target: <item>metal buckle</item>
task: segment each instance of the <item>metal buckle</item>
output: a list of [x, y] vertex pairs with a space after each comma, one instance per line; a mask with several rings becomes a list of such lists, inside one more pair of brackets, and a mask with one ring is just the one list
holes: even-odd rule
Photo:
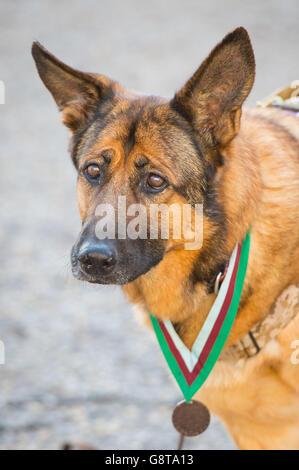
[[220, 280], [222, 276], [222, 272], [219, 272], [219, 273], [216, 278], [214, 288], [214, 292], [217, 296], [219, 291], [220, 285]]

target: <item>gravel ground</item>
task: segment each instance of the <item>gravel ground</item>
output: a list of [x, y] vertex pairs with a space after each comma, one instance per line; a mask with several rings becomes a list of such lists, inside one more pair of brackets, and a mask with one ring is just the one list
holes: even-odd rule
[[[248, 103], [253, 103], [275, 89], [298, 77], [298, 0], [251, 1], [246, 3], [232, 0], [203, 2], [187, 0], [107, 1], [80, 0], [52, 2], [48, 0], [0, 0], [0, 78], [6, 85], [6, 105], [0, 105], [1, 153], [0, 191], [1, 195], [0, 257], [1, 261], [0, 280], [0, 339], [5, 343], [6, 363], [0, 366], [0, 449], [57, 449], [66, 440], [85, 440], [101, 449], [174, 449], [177, 437], [170, 421], [172, 407], [179, 397], [178, 391], [167, 371], [157, 345], [147, 330], [137, 323], [119, 288], [94, 286], [73, 280], [70, 274], [69, 252], [80, 226], [76, 204], [75, 173], [67, 155], [67, 132], [60, 124], [55, 105], [37, 77], [30, 54], [31, 41], [37, 39], [64, 61], [75, 67], [108, 75], [131, 88], [152, 93], [170, 95], [184, 82], [218, 40], [237, 25], [248, 27], [256, 51], [257, 67], [256, 85]], [[233, 449], [234, 445], [218, 420], [213, 418], [211, 426], [201, 437], [187, 440], [185, 448], [210, 449]]]

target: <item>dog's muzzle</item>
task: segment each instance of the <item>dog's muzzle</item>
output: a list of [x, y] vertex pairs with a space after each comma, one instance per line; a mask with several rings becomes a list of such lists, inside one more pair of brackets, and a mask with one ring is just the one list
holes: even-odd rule
[[104, 284], [117, 284], [122, 285], [133, 281], [138, 277], [146, 273], [162, 259], [163, 255], [163, 246], [160, 248], [159, 241], [155, 240], [153, 244], [151, 240], [135, 239], [137, 240], [123, 239], [100, 239], [96, 237], [94, 227], [95, 223], [93, 219], [85, 223], [77, 241], [73, 247], [71, 253], [72, 272], [77, 279], [93, 283]]

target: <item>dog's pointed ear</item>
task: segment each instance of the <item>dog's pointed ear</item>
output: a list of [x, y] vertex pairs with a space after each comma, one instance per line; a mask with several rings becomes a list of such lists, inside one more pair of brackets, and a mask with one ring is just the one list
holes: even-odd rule
[[177, 93], [172, 101], [172, 105], [190, 121], [198, 134], [204, 138], [208, 146], [225, 146], [239, 131], [242, 104], [247, 97], [253, 85], [255, 73], [255, 63], [253, 51], [248, 33], [244, 28], [239, 27], [225, 37], [222, 42], [218, 44], [182, 89]]
[[62, 122], [73, 132], [77, 132], [84, 128], [93, 115], [100, 100], [106, 96], [111, 95], [113, 82], [104, 76], [81, 72], [66, 65], [49, 52], [38, 42], [34, 42], [32, 46], [32, 54], [34, 59], [41, 79], [52, 95], [60, 111], [62, 111]]

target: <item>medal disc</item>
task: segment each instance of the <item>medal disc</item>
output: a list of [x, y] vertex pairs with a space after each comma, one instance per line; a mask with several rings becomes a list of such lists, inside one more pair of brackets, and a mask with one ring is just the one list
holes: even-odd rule
[[183, 401], [179, 403], [175, 408], [172, 415], [172, 420], [173, 424], [177, 431], [185, 436], [189, 436], [189, 437], [198, 435], [205, 431], [209, 425], [210, 421], [210, 415], [209, 411], [206, 406], [202, 403], [197, 401], [192, 400], [189, 402]]

